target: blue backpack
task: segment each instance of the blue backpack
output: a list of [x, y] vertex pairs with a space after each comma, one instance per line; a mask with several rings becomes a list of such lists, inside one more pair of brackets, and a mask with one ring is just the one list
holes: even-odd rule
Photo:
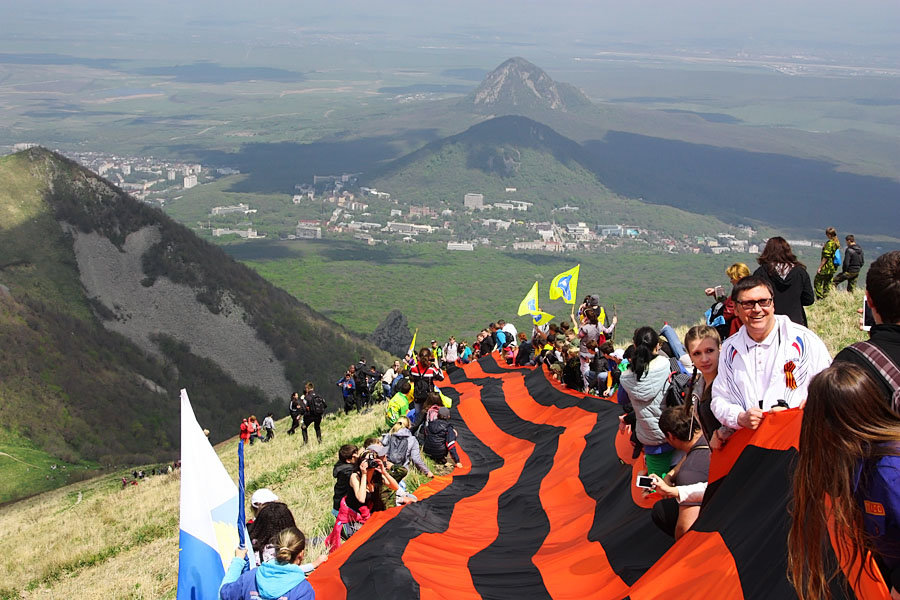
[[840, 267], [842, 263], [842, 260], [840, 248], [838, 248], [835, 253], [833, 259], [833, 263], [835, 267]]

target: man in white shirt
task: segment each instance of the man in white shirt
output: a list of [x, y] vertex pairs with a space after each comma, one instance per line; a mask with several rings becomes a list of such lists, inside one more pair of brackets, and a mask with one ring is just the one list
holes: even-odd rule
[[712, 411], [723, 426], [735, 430], [741, 428], [757, 429], [766, 413], [800, 406], [805, 402], [808, 386], [813, 376], [830, 365], [831, 358], [823, 342], [814, 332], [793, 322], [786, 316], [774, 314], [773, 290], [768, 282], [758, 277], [750, 276], [740, 280], [731, 291], [736, 313], [744, 325], [739, 331], [724, 342], [720, 353], [718, 373], [712, 387]]
[[518, 333], [516, 327], [512, 323], [508, 323], [503, 319], [499, 319], [497, 322], [497, 326], [503, 331], [507, 334], [509, 340], [516, 342], [518, 337]]

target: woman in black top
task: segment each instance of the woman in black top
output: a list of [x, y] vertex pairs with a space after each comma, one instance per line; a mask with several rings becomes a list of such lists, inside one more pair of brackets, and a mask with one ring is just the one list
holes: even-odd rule
[[769, 282], [773, 286], [775, 313], [787, 316], [794, 322], [807, 327], [807, 319], [804, 307], [814, 304], [815, 295], [811, 281], [804, 264], [798, 261], [787, 241], [781, 237], [777, 236], [769, 239], [758, 260], [760, 266], [753, 274]]

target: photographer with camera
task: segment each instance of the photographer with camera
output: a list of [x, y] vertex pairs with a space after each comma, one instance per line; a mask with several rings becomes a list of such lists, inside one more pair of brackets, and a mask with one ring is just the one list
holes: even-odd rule
[[382, 511], [386, 509], [382, 495], [382, 487], [386, 484], [395, 492], [399, 487], [397, 481], [390, 475], [383, 459], [379, 458], [374, 451], [368, 449], [359, 455], [349, 481], [350, 489], [346, 496], [341, 500], [334, 528], [325, 542], [330, 551], [339, 546], [342, 541], [347, 539], [366, 522], [373, 512]]

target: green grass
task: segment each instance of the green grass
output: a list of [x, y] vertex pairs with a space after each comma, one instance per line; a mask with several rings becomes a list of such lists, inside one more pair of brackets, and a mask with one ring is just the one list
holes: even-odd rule
[[[5, 428], [0, 433], [0, 504], [30, 494], [34, 494], [57, 488], [79, 480], [94, 472], [100, 465], [91, 462], [67, 463], [38, 448], [27, 439]], [[50, 468], [56, 464], [56, 469]]]
[[539, 283], [540, 307], [561, 320], [569, 320], [570, 305], [548, 299], [548, 285], [554, 276], [580, 262], [579, 296], [597, 292], [610, 315], [616, 305], [621, 323], [615, 339], [622, 344], [636, 327], [647, 324], [661, 325], [665, 319], [673, 323], [695, 323], [711, 303], [703, 293], [704, 287], [727, 283], [724, 268], [739, 260], [752, 265], [752, 257], [741, 255], [656, 255], [615, 252], [575, 256], [517, 253], [480, 248], [473, 252], [447, 252], [441, 245], [421, 244], [410, 246], [370, 247], [352, 242], [332, 241], [313, 242], [293, 241], [234, 245], [225, 248], [273, 283], [353, 331], [370, 334], [391, 309], [397, 308], [406, 315], [411, 329], [419, 328], [419, 343], [435, 338], [445, 340], [450, 334], [473, 341], [474, 333], [500, 317], [514, 323], [520, 331], [530, 331], [528, 318], [516, 316], [518, 305], [536, 279]]

